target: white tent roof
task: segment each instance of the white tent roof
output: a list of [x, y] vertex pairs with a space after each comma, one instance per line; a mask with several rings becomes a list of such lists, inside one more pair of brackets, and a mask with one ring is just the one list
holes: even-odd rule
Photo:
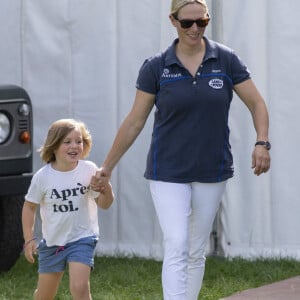
[[[131, 107], [135, 91], [135, 82], [138, 70], [144, 59], [165, 48], [175, 38], [175, 33], [168, 19], [170, 0], [137, 1], [65, 0], [41, 1], [2, 0], [0, 14], [0, 63], [1, 67], [0, 82], [22, 85], [30, 94], [34, 107], [34, 145], [36, 149], [41, 145], [50, 123], [59, 118], [74, 117], [87, 123], [93, 135], [94, 145], [90, 158], [100, 165], [113, 140], [118, 127]], [[256, 178], [251, 169], [251, 154], [256, 136], [249, 112], [236, 96], [233, 102], [230, 115], [231, 137], [235, 166], [235, 177], [229, 182], [219, 215], [220, 220], [219, 233], [224, 255], [249, 257], [282, 255], [300, 258], [299, 184], [299, 163], [300, 127], [297, 120], [300, 108], [297, 71], [300, 64], [298, 57], [300, 52], [299, 17], [300, 1], [251, 1], [225, 0], [221, 11], [218, 7], [218, 1], [213, 2], [212, 17], [224, 22], [209, 25], [207, 36], [221, 37], [226, 45], [236, 50], [252, 71], [252, 77], [266, 100], [270, 114], [270, 136], [272, 144], [272, 167], [270, 173]], [[125, 155], [114, 172], [112, 180], [117, 199], [109, 211], [99, 211], [102, 239], [97, 248], [98, 254], [118, 254], [162, 258], [161, 234], [154, 211], [146, 180], [143, 175], [153, 119], [150, 117], [144, 130], [135, 143]], [[35, 152], [34, 163], [35, 170], [42, 166], [39, 155]]]

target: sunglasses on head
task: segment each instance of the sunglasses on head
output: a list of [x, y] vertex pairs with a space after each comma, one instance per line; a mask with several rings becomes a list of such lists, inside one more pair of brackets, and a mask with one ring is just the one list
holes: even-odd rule
[[174, 17], [180, 24], [183, 29], [186, 29], [192, 27], [195, 22], [199, 28], [200, 27], [203, 28], [207, 26], [210, 20], [210, 18], [209, 17], [204, 19], [199, 19], [195, 20], [185, 19], [180, 20], [176, 17]]

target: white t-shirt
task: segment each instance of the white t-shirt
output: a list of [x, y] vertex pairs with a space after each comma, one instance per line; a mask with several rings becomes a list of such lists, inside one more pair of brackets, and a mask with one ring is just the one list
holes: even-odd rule
[[98, 208], [94, 198], [98, 195], [88, 188], [92, 177], [96, 173], [97, 167], [92, 161], [80, 160], [76, 168], [72, 171], [64, 172], [58, 171], [52, 168], [51, 164], [47, 164], [35, 173], [33, 177], [27, 194], [25, 197], [26, 200], [40, 205], [40, 211], [42, 222], [42, 231], [43, 237], [46, 241], [47, 246], [62, 246], [70, 242], [75, 241], [81, 238], [94, 235], [99, 236], [98, 213]]

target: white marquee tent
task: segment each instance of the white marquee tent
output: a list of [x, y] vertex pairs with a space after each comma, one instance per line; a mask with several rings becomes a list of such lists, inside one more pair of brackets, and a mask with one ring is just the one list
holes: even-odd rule
[[[135, 91], [135, 82], [138, 70], [144, 59], [165, 48], [172, 41], [176, 34], [168, 19], [170, 0], [123, 1], [119, 0], [1, 0], [0, 17], [0, 84], [10, 83], [23, 86], [29, 92], [34, 108], [34, 148], [39, 148], [51, 123], [58, 118], [71, 117], [85, 121], [93, 134], [94, 146], [89, 158], [100, 165], [113, 140], [118, 127], [131, 107]], [[270, 172], [259, 177], [254, 176], [251, 167], [251, 154], [255, 140], [255, 133], [249, 112], [236, 96], [233, 101], [230, 114], [231, 136], [235, 165], [235, 177], [229, 181], [216, 224], [218, 245], [225, 256], [242, 256], [247, 258], [276, 256], [300, 258], [300, 204], [299, 191], [300, 181], [299, 168], [300, 127], [298, 123], [300, 110], [298, 72], [300, 68], [300, 20], [299, 16], [300, 2], [296, 0], [278, 1], [242, 0], [209, 0], [212, 20], [206, 35], [222, 41], [236, 51], [248, 65], [252, 73], [252, 77], [266, 100], [270, 114], [270, 137], [272, 144], [272, 167]], [[162, 242], [160, 229], [154, 211], [147, 183], [143, 175], [153, 119], [151, 115], [145, 129], [122, 159], [113, 174], [112, 181], [117, 199], [109, 211], [98, 211], [102, 237], [97, 249], [97, 255], [133, 255], [158, 259], [162, 258]], [[38, 153], [34, 153], [34, 170], [42, 166]], [[209, 250], [216, 248], [214, 243]]]

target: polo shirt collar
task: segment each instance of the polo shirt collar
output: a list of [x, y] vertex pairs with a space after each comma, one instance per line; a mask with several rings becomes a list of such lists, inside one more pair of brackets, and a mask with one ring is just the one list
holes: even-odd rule
[[[171, 46], [166, 50], [166, 55], [165, 62], [166, 66], [171, 66], [169, 65], [176, 64], [181, 65], [181, 64], [176, 55], [175, 48], [175, 47], [179, 40], [177, 37], [173, 42]], [[205, 56], [203, 60], [204, 61], [211, 59], [217, 58], [218, 56], [218, 52], [216, 43], [210, 40], [205, 37], [203, 37], [205, 40], [206, 45], [206, 49]]]

